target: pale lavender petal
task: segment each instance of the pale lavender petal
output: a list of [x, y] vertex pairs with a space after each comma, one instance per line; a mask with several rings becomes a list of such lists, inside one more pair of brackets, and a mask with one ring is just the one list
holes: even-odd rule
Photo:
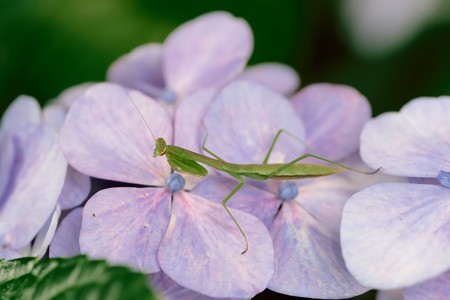
[[82, 208], [77, 208], [73, 210], [63, 219], [58, 227], [52, 242], [51, 243], [49, 249], [49, 257], [68, 257], [75, 256], [81, 253], [80, 249], [79, 240], [82, 218]]
[[450, 110], [450, 97], [441, 97], [437, 98], [420, 98], [413, 100], [404, 106], [399, 113], [385, 113], [367, 123], [362, 133], [361, 140], [361, 155], [365, 162], [374, 168], [382, 167], [382, 171], [393, 175], [413, 177], [437, 177], [439, 170], [450, 171], [450, 161], [448, 157], [450, 150], [450, 124], [449, 120]]
[[386, 290], [378, 291], [376, 296], [376, 300], [403, 300], [403, 289], [396, 289], [394, 290]]
[[249, 244], [248, 252], [241, 254], [245, 247], [244, 239], [234, 223], [223, 207], [220, 205], [186, 192], [177, 192], [174, 196], [170, 223], [162, 241], [158, 253], [158, 259], [162, 270], [180, 285], [198, 292], [214, 297], [226, 297], [249, 298], [264, 290], [273, 274], [273, 248], [269, 233], [263, 223], [253, 216], [238, 210], [230, 209], [247, 236]]
[[86, 199], [89, 194], [91, 187], [90, 177], [83, 174], [74, 169], [70, 166], [68, 166], [67, 172], [63, 188], [61, 194], [59, 198], [59, 202], [61, 206], [61, 209], [69, 209], [77, 206], [81, 204]]
[[292, 93], [298, 88], [300, 84], [300, 80], [299, 76], [295, 70], [287, 65], [279, 63], [262, 63], [246, 68], [243, 73], [238, 76], [238, 79], [244, 79], [254, 81], [259, 83], [281, 94], [288, 95]]
[[50, 104], [52, 105], [47, 105], [43, 110], [43, 118], [44, 122], [52, 127], [56, 130], [59, 131], [63, 124], [68, 110], [61, 105], [55, 104]]
[[448, 189], [440, 186], [403, 183], [384, 183], [371, 186], [353, 195], [347, 202], [344, 208], [341, 229], [341, 238], [344, 257], [348, 268], [358, 281], [365, 285], [380, 289], [393, 289], [415, 284], [439, 274], [450, 268], [450, 258], [448, 251], [450, 244], [450, 206]]
[[9, 260], [18, 258], [22, 257], [22, 254], [15, 250], [8, 248], [6, 248], [0, 247], [0, 259], [4, 259]]
[[292, 98], [293, 105], [303, 122], [306, 130], [306, 142], [312, 148], [307, 150], [330, 159], [339, 160], [356, 151], [359, 147], [360, 135], [364, 124], [371, 118], [371, 109], [369, 103], [365, 97], [352, 87], [341, 85], [323, 83], [310, 85], [304, 88]]
[[[342, 257], [337, 229], [331, 230], [323, 222], [294, 201], [284, 203], [270, 229], [275, 249], [275, 273], [268, 288], [280, 293], [297, 296], [317, 298], [343, 298], [357, 295], [369, 290], [357, 283], [347, 271]], [[332, 213], [330, 217], [340, 218]]]
[[[215, 89], [202, 89], [184, 98], [184, 99], [176, 108], [174, 120], [175, 120], [174, 127], [174, 145], [188, 149], [197, 153], [201, 153], [201, 148], [202, 138], [201, 134], [204, 130], [203, 117], [216, 93]], [[203, 179], [200, 177], [186, 174], [182, 174], [186, 181], [185, 189], [190, 189]]]
[[170, 168], [164, 158], [152, 158], [154, 141], [145, 123], [128, 96], [132, 98], [156, 137], [164, 137], [170, 144], [172, 140], [172, 131], [171, 118], [165, 110], [154, 100], [136, 91], [131, 91], [127, 94], [125, 88], [109, 83], [95, 85], [91, 88], [74, 103], [61, 130], [61, 147], [69, 163], [77, 170], [88, 175], [111, 180], [149, 185], [164, 185], [165, 177], [170, 174]]
[[[274, 193], [271, 193], [253, 186], [249, 183], [246, 183], [227, 203], [228, 206], [251, 214], [255, 216], [260, 220], [268, 227], [270, 227], [281, 204], [281, 202]], [[211, 175], [197, 185], [191, 192], [206, 199], [219, 203], [240, 183], [234, 179]]]
[[13, 103], [8, 107], [3, 116], [1, 120], [1, 130], [5, 132], [13, 132], [18, 130], [23, 127], [29, 123], [33, 123], [37, 124], [41, 122], [41, 109], [36, 99], [32, 97], [25, 95], [21, 95], [15, 99]]
[[118, 59], [108, 68], [107, 79], [112, 82], [136, 89], [153, 96], [156, 96], [152, 89], [155, 88], [159, 90], [163, 89], [165, 85], [163, 77], [162, 65], [163, 49], [162, 44], [150, 43], [138, 47]]
[[61, 209], [59, 205], [57, 205], [53, 214], [49, 218], [42, 228], [38, 233], [33, 242], [30, 253], [30, 256], [34, 256], [40, 258], [44, 256], [55, 234], [58, 223], [59, 218], [61, 214]]
[[80, 251], [96, 258], [105, 258], [116, 264], [126, 264], [136, 269], [146, 273], [156, 272], [160, 270], [157, 260], [156, 255], [161, 239], [168, 225], [170, 213], [170, 193], [164, 188], [111, 188], [99, 192], [92, 196], [83, 209], [82, 227], [80, 234]]
[[448, 271], [434, 278], [405, 289], [403, 294], [405, 300], [420, 300], [424, 299], [431, 300], [441, 300], [450, 299], [450, 271]]
[[[178, 284], [169, 277], [163, 272], [160, 272], [149, 275], [150, 279], [150, 284], [153, 289], [157, 292], [161, 299], [170, 300], [177, 300], [181, 299], [186, 300], [221, 300], [234, 299], [232, 298], [220, 298], [210, 297], [188, 289]], [[244, 298], [238, 298], [241, 299], [246, 299]]]
[[[236, 163], [262, 163], [277, 132], [281, 129], [285, 129], [300, 139], [304, 140], [304, 129], [301, 121], [287, 99], [263, 86], [249, 81], [235, 81], [224, 88], [213, 102], [205, 116], [204, 120], [206, 128], [209, 134], [206, 147], [226, 161]], [[282, 135], [275, 147], [269, 160], [272, 163], [286, 162], [303, 154], [304, 145], [287, 135]]]
[[253, 41], [251, 29], [245, 20], [237, 18], [226, 12], [213, 12], [201, 16], [184, 24], [175, 30], [166, 40], [164, 45], [163, 62], [164, 77], [168, 88], [173, 89], [179, 96], [184, 96], [200, 88], [218, 87], [224, 84], [243, 70], [253, 49]]
[[56, 133], [50, 128], [45, 125], [36, 125], [30, 124], [15, 133], [8, 142], [13, 143], [14, 153], [14, 163], [11, 167], [8, 178], [8, 182], [0, 199], [0, 245], [9, 245], [15, 249], [22, 247], [29, 243], [43, 226], [54, 210], [60, 193], [62, 189], [66, 172], [67, 164], [59, 148]]
[[61, 105], [62, 106], [67, 110], [69, 109], [79, 96], [80, 96], [88, 89], [98, 83], [92, 82], [85, 82], [87, 83], [82, 83], [68, 88], [61, 92], [57, 97], [51, 104]]

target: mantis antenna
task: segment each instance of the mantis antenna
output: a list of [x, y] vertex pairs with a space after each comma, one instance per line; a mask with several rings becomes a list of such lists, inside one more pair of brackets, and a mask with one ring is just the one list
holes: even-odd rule
[[137, 106], [133, 99], [131, 97], [126, 88], [124, 88], [125, 92], [137, 111], [140, 115], [142, 119], [146, 125], [148, 129], [151, 134], [151, 135], [155, 142], [156, 142], [155, 136], [154, 136], [152, 131], [149, 125], [140, 111]]

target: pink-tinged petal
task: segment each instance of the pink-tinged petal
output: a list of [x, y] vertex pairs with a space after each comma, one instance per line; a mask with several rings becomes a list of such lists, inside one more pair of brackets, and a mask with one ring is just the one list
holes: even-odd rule
[[261, 63], [256, 65], [246, 68], [243, 73], [238, 76], [239, 79], [243, 79], [257, 82], [281, 94], [288, 95], [292, 93], [298, 88], [300, 84], [300, 80], [299, 76], [295, 70], [287, 65], [279, 63]]
[[139, 90], [149, 95], [156, 96], [154, 89], [162, 90], [165, 85], [163, 77], [162, 65], [163, 49], [161, 44], [151, 43], [137, 47], [130, 52], [122, 56], [118, 59], [108, 68], [107, 79], [112, 82], [116, 83], [135, 89]]
[[[177, 300], [181, 299], [186, 300], [223, 300], [234, 299], [232, 298], [220, 298], [210, 297], [188, 289], [178, 284], [169, 277], [163, 272], [160, 272], [149, 275], [150, 279], [150, 284], [153, 289], [158, 293], [161, 299], [170, 300]], [[241, 299], [246, 299], [244, 298], [238, 298]]]
[[36, 99], [32, 97], [25, 95], [21, 95], [15, 99], [13, 103], [8, 107], [3, 116], [1, 120], [1, 130], [5, 132], [14, 132], [20, 129], [25, 126], [29, 123], [34, 123], [36, 124], [41, 123], [41, 109]]
[[404, 300], [403, 295], [403, 289], [397, 289], [393, 290], [386, 290], [378, 291], [376, 296], [376, 300]]
[[59, 131], [63, 124], [68, 110], [61, 105], [56, 104], [52, 104], [47, 106], [43, 109], [43, 118], [44, 122], [52, 127], [56, 130]]
[[22, 257], [22, 254], [15, 250], [8, 248], [4, 248], [0, 247], [0, 259], [3, 259], [10, 260]]
[[163, 57], [163, 69], [166, 86], [174, 91], [180, 96], [184, 96], [200, 88], [218, 87], [224, 84], [243, 70], [253, 49], [253, 39], [251, 29], [245, 20], [237, 18], [226, 12], [213, 12], [201, 16], [184, 24], [175, 30], [165, 41]]
[[83, 210], [82, 228], [80, 234], [80, 246], [81, 252], [86, 253], [93, 257], [107, 259], [112, 263], [128, 265], [146, 273], [156, 272], [160, 270], [157, 260], [156, 255], [161, 239], [168, 225], [170, 213], [170, 194], [165, 188], [112, 188], [98, 192], [88, 200]]
[[[304, 140], [304, 129], [301, 121], [286, 98], [261, 85], [247, 81], [235, 81], [224, 88], [218, 95], [211, 105], [204, 119], [205, 125], [209, 135], [205, 146], [226, 161], [236, 163], [262, 163], [268, 151], [273, 140], [280, 129], [285, 129], [299, 138]], [[301, 155], [304, 148], [303, 145], [288, 135], [284, 134], [279, 139], [272, 152], [269, 162], [277, 163], [288, 161]]]
[[220, 205], [186, 192], [177, 192], [174, 196], [170, 223], [162, 241], [158, 253], [158, 259], [162, 270], [177, 283], [185, 287], [212, 297], [226, 297], [249, 298], [264, 290], [273, 274], [273, 248], [269, 233], [263, 223], [253, 216], [238, 210], [230, 209], [247, 236], [249, 244], [249, 248], [246, 254], [241, 254], [245, 247], [244, 239], [234, 223], [223, 207]]
[[79, 240], [82, 218], [82, 208], [76, 208], [69, 213], [61, 222], [50, 245], [49, 250], [49, 257], [68, 257], [75, 256], [81, 253], [80, 249]]
[[0, 200], [0, 245], [8, 245], [15, 249], [22, 247], [29, 243], [43, 226], [56, 207], [57, 201], [63, 186], [67, 165], [58, 145], [56, 133], [46, 125], [38, 125], [30, 124], [16, 132], [6, 143], [13, 143], [14, 156], [10, 157], [15, 162], [10, 167], [9, 176], [6, 177], [7, 182]]
[[280, 293], [297, 296], [317, 298], [341, 298], [355, 296], [369, 290], [357, 283], [346, 269], [342, 256], [339, 241], [339, 235], [334, 230], [332, 231], [295, 201], [284, 203], [271, 228], [271, 233], [275, 250], [275, 273], [268, 288]]
[[448, 271], [432, 279], [426, 281], [404, 289], [403, 296], [404, 294], [404, 300], [420, 300], [424, 299], [431, 300], [441, 300], [450, 299], [450, 271]]
[[292, 101], [295, 109], [299, 115], [303, 122], [306, 130], [306, 142], [312, 148], [307, 150], [330, 159], [339, 160], [356, 151], [359, 147], [360, 135], [364, 124], [371, 118], [371, 110], [370, 105], [365, 97], [352, 87], [341, 85], [323, 83], [310, 85], [304, 88], [293, 97]]
[[165, 176], [170, 175], [170, 168], [165, 159], [156, 159], [152, 157], [154, 145], [154, 141], [145, 123], [129, 98], [131, 97], [156, 137], [163, 137], [170, 143], [172, 139], [172, 130], [171, 119], [167, 112], [155, 101], [137, 91], [127, 91], [122, 87], [109, 83], [95, 85], [86, 91], [73, 105], [60, 132], [61, 136], [61, 149], [69, 162], [76, 170], [91, 176], [111, 180], [149, 185], [164, 185]]
[[61, 209], [70, 209], [75, 207], [81, 204], [86, 199], [89, 194], [91, 188], [90, 177], [83, 174], [74, 169], [70, 166], [68, 166], [67, 172], [63, 188], [61, 194], [59, 198], [59, 202], [61, 206]]
[[[450, 151], [450, 124], [449, 120], [450, 108], [450, 97], [440, 97], [438, 98], [419, 98], [411, 101], [402, 108], [399, 113], [390, 112], [381, 115], [367, 123], [362, 133], [361, 140], [361, 155], [366, 163], [375, 168], [382, 167], [383, 172], [394, 175], [413, 177], [432, 177], [436, 178], [440, 170], [450, 171], [450, 161], [447, 156]], [[432, 121], [429, 120], [432, 115]]]
[[348, 268], [358, 281], [365, 285], [380, 289], [393, 289], [412, 285], [437, 275], [450, 268], [450, 258], [448, 251], [450, 244], [450, 204], [449, 189], [440, 186], [402, 183], [381, 183], [369, 187], [353, 195], [347, 202], [344, 208], [341, 227], [341, 238], [344, 257]]
[[68, 110], [77, 99], [80, 96], [88, 89], [98, 83], [92, 82], [85, 82], [87, 83], [82, 83], [68, 88], [61, 92], [57, 97], [51, 104], [60, 105], [66, 109], [66, 111]]
[[[204, 125], [202, 122], [204, 115], [213, 99], [216, 94], [216, 90], [212, 89], [202, 89], [184, 98], [182, 102], [177, 106], [174, 119], [175, 120], [174, 129], [174, 145], [188, 149], [197, 153], [202, 153], [201, 149], [202, 137], [201, 133], [204, 129]], [[195, 186], [199, 182], [203, 180], [203, 178], [196, 176], [186, 174], [182, 174], [186, 181], [185, 189], [189, 189]], [[208, 169], [210, 167], [204, 166]]]
[[50, 244], [55, 234], [58, 223], [59, 218], [61, 214], [61, 209], [59, 205], [57, 205], [53, 214], [49, 218], [37, 235], [33, 241], [30, 253], [30, 256], [34, 256], [40, 258], [41, 258], [45, 255]]
[[[270, 227], [281, 204], [281, 201], [274, 194], [250, 185], [252, 184], [247, 183], [228, 201], [227, 206], [238, 209], [242, 211], [247, 212], [255, 216], [260, 220], [268, 227]], [[212, 175], [207, 178], [198, 184], [191, 192], [203, 198], [219, 203], [240, 183], [235, 179]]]

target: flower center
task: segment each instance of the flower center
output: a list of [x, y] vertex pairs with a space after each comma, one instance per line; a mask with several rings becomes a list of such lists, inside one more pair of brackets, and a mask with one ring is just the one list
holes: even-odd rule
[[442, 169], [439, 173], [437, 178], [441, 185], [444, 186], [448, 188], [450, 188], [450, 172], [442, 171]]
[[286, 201], [291, 200], [297, 197], [298, 193], [299, 193], [297, 184], [293, 182], [285, 182], [280, 186], [279, 191], [279, 198], [284, 201]]
[[184, 188], [185, 184], [185, 180], [180, 174], [176, 173], [172, 173], [171, 175], [167, 177], [166, 182], [166, 184], [169, 190], [173, 193], [177, 192]]
[[168, 104], [173, 104], [175, 103], [177, 99], [177, 95], [176, 94], [173, 90], [169, 89], [163, 89], [159, 87], [149, 84], [145, 82], [138, 82], [140, 83], [135, 83], [138, 89], [139, 89], [152, 97], [156, 99], [160, 99]]

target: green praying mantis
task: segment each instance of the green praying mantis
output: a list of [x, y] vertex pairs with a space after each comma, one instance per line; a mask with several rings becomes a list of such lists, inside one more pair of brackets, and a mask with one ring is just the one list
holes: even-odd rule
[[[133, 100], [125, 89], [129, 98], [140, 115], [151, 134], [155, 142], [155, 147], [153, 153], [153, 157], [166, 156], [167, 161], [171, 167], [175, 172], [205, 177], [208, 173], [207, 169], [200, 164], [206, 165], [220, 171], [224, 172], [240, 181], [222, 201], [222, 205], [240, 232], [245, 242], [245, 248], [242, 254], [247, 253], [249, 245], [246, 234], [237, 221], [227, 206], [228, 201], [245, 185], [244, 177], [260, 180], [275, 179], [279, 180], [294, 179], [299, 179], [323, 176], [335, 174], [344, 170], [349, 170], [364, 174], [375, 174], [379, 169], [372, 172], [364, 172], [314, 154], [306, 153], [287, 163], [281, 164], [269, 164], [268, 162], [273, 149], [281, 134], [284, 133], [294, 138], [294, 136], [283, 129], [278, 130], [264, 159], [261, 164], [238, 164], [225, 161], [208, 149], [206, 145], [208, 135], [207, 131], [201, 146], [202, 150], [211, 155], [213, 157], [209, 157], [178, 146], [170, 145], [161, 137], [155, 138], [150, 127]], [[329, 163], [333, 166], [316, 164], [302, 164], [298, 162], [307, 158], [312, 158]]]

